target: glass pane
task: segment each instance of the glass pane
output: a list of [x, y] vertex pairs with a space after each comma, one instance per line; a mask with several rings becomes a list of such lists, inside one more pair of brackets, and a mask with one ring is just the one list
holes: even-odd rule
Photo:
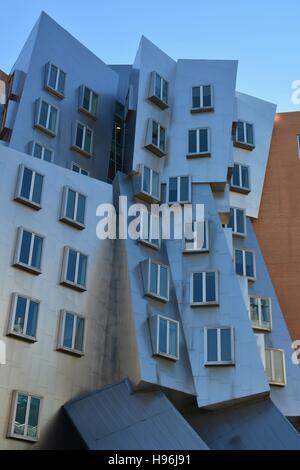
[[217, 329], [208, 329], [207, 332], [207, 361], [210, 362], [217, 362], [218, 360], [217, 336]]
[[234, 230], [234, 209], [232, 208], [230, 208], [230, 212], [229, 227], [232, 228], [233, 232]]
[[203, 86], [203, 107], [211, 107], [212, 103], [211, 96], [211, 86], [209, 85], [205, 86]]
[[199, 151], [202, 152], [208, 152], [208, 130], [206, 129], [200, 129], [199, 132], [199, 140], [200, 138]]
[[86, 275], [87, 261], [87, 257], [84, 255], [80, 254], [79, 259], [79, 263], [78, 274], [77, 283], [80, 285], [85, 287], [86, 283]]
[[154, 197], [159, 198], [159, 174], [157, 172], [153, 171], [152, 174], [152, 190], [151, 192]]
[[193, 87], [192, 90], [192, 107], [195, 108], [199, 108], [201, 107], [200, 92], [200, 87]]
[[231, 353], [231, 330], [228, 328], [224, 329], [221, 329], [221, 361], [230, 361], [232, 360]]
[[258, 325], [259, 323], [259, 299], [254, 297], [250, 297], [250, 317], [253, 324]]
[[177, 340], [178, 336], [178, 327], [177, 323], [173, 322], [169, 322], [169, 354], [176, 357], [178, 356]]
[[49, 86], [54, 89], [56, 89], [56, 81], [57, 77], [58, 69], [57, 67], [51, 64], [50, 71], [49, 82]]
[[39, 120], [39, 124], [43, 126], [43, 127], [47, 127], [47, 119], [48, 109], [49, 105], [45, 102], [43, 101], [42, 100], [41, 105]]
[[74, 164], [72, 166], [72, 170], [77, 173], [80, 173], [80, 169], [79, 166], [78, 166]]
[[58, 85], [58, 91], [62, 94], [64, 94], [65, 82], [66, 74], [62, 71], [60, 70]]
[[86, 197], [80, 194], [79, 193], [78, 197], [77, 214], [76, 219], [79, 223], [84, 224], [85, 216], [85, 209]]
[[76, 263], [77, 253], [73, 250], [70, 249], [68, 253], [68, 257], [67, 270], [66, 279], [71, 282], [75, 282], [75, 275]]
[[246, 133], [247, 143], [251, 145], [255, 144], [254, 143], [254, 142], [253, 125], [247, 123], [246, 126]]
[[270, 300], [268, 299], [261, 299], [261, 318], [262, 326], [267, 327], [271, 326], [270, 325]]
[[236, 231], [239, 233], [244, 234], [245, 232], [245, 224], [244, 211], [242, 210], [236, 209], [236, 225], [237, 223]]
[[197, 153], [197, 131], [195, 130], [189, 130], [189, 152], [190, 154], [195, 153]]
[[82, 149], [83, 147], [83, 131], [84, 129], [82, 125], [78, 123], [77, 125], [76, 136], [75, 145], [80, 148]]
[[151, 171], [148, 167], [144, 167], [143, 176], [143, 191], [149, 194], [151, 193], [150, 183], [150, 179]]
[[35, 177], [33, 191], [32, 197], [32, 201], [38, 204], [40, 204], [41, 200], [42, 189], [43, 181], [43, 176], [37, 173], [36, 172]]
[[266, 349], [265, 352], [265, 360], [266, 372], [268, 379], [269, 382], [272, 381], [272, 375], [271, 358], [271, 351]]
[[88, 176], [88, 171], [87, 171], [83, 169], [81, 169], [81, 174], [87, 176]]
[[19, 296], [18, 295], [16, 306], [16, 308], [14, 320], [13, 331], [19, 334], [23, 334], [24, 332], [25, 315], [26, 309], [27, 299], [23, 297]]
[[168, 103], [168, 82], [164, 80], [163, 81], [163, 87], [162, 94], [162, 98], [165, 103]]
[[159, 295], [165, 298], [169, 297], [168, 296], [168, 269], [165, 267], [161, 266], [160, 269], [160, 284]]
[[160, 76], [157, 74], [155, 74], [155, 96], [156, 96], [161, 99], [162, 98], [161, 95], [161, 80], [162, 80]]
[[181, 177], [180, 180], [180, 201], [184, 202], [189, 201], [189, 177]]
[[77, 317], [76, 327], [75, 334], [75, 343], [74, 348], [79, 351], [83, 351], [84, 330], [84, 319], [79, 317]]
[[92, 93], [92, 106], [91, 111], [94, 116], [96, 116], [97, 112], [98, 102], [98, 95], [94, 93]]
[[32, 234], [31, 233], [27, 231], [23, 231], [21, 243], [21, 247], [19, 261], [25, 264], [28, 264], [29, 262], [29, 256], [31, 240]]
[[42, 158], [42, 152], [43, 148], [40, 144], [36, 143], [34, 143], [34, 145], [33, 156], [40, 159]]
[[244, 129], [244, 123], [240, 121], [237, 124], [237, 141], [242, 142], [242, 143], [245, 142]]
[[272, 352], [273, 356], [274, 374], [274, 381], [280, 383], [284, 383], [284, 373], [283, 356], [282, 352], [278, 350], [273, 350]]
[[232, 184], [239, 187], [240, 185], [239, 169], [239, 165], [235, 164], [234, 164], [232, 180]]
[[44, 148], [44, 157], [43, 159], [48, 162], [51, 162], [52, 158], [52, 152], [48, 149]]
[[40, 400], [37, 398], [31, 397], [30, 407], [29, 412], [28, 423], [27, 432], [27, 436], [31, 437], [35, 437], [37, 436], [38, 426], [39, 410], [40, 406]]
[[75, 210], [75, 206], [76, 192], [70, 189], [68, 189], [67, 192], [67, 197], [66, 212], [65, 216], [73, 220], [74, 220], [75, 215], [74, 214]]
[[211, 302], [216, 301], [216, 276], [214, 272], [207, 272], [206, 275], [206, 302]]
[[168, 323], [166, 319], [160, 318], [159, 321], [159, 352], [162, 353], [167, 354], [167, 323]]
[[193, 273], [193, 302], [197, 303], [198, 302], [203, 302], [203, 290], [202, 281], [203, 273]]
[[14, 424], [14, 431], [13, 429], [14, 434], [20, 435], [24, 435], [25, 433], [25, 423], [27, 404], [28, 400], [28, 396], [20, 394], [18, 394], [17, 399], [16, 414]]
[[251, 252], [246, 251], [245, 253], [246, 267], [246, 276], [249, 277], [254, 277], [254, 262], [253, 253]]
[[243, 166], [241, 167], [242, 177], [242, 187], [248, 189], [250, 188], [249, 181], [249, 171], [248, 167]]
[[153, 243], [159, 246], [160, 238], [160, 220], [159, 216], [152, 215], [152, 216], [149, 215], [149, 221], [150, 219], [151, 216], [150, 232], [150, 239], [151, 243]]
[[84, 150], [89, 153], [91, 153], [92, 149], [92, 131], [86, 128], [85, 138], [84, 145]]
[[160, 135], [159, 148], [163, 151], [165, 151], [165, 128], [160, 126]]
[[70, 313], [67, 312], [65, 315], [65, 319], [63, 337], [63, 346], [71, 349], [73, 345], [72, 343], [73, 335], [74, 315]]
[[177, 202], [178, 198], [177, 193], [177, 179], [176, 177], [173, 177], [169, 178], [169, 202]]
[[28, 315], [27, 326], [26, 331], [26, 335], [33, 337], [36, 337], [37, 324], [38, 314], [38, 307], [39, 307], [38, 303], [34, 302], [35, 301], [30, 301]]
[[36, 268], [39, 269], [40, 269], [41, 265], [41, 261], [42, 245], [43, 241], [41, 237], [36, 236], [35, 235], [34, 240], [32, 255], [31, 266]]
[[158, 265], [155, 263], [150, 262], [150, 292], [154, 294], [158, 294]]
[[243, 252], [240, 250], [235, 250], [235, 258], [236, 274], [241, 275], [243, 275]]
[[87, 110], [88, 111], [90, 111], [90, 97], [91, 91], [86, 87], [84, 87], [83, 104], [83, 108]]
[[30, 169], [26, 168], [24, 168], [20, 195], [25, 198], [29, 200], [30, 198], [30, 192], [32, 177], [33, 173]]
[[56, 132], [56, 128], [57, 114], [57, 109], [51, 106], [50, 114], [49, 125], [48, 127], [52, 132]]

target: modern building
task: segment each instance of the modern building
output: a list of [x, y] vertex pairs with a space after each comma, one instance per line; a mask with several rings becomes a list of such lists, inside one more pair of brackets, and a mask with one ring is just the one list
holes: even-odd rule
[[[237, 61], [217, 60], [173, 60], [143, 36], [133, 65], [106, 65], [42, 12], [11, 73], [3, 74], [6, 94], [2, 111], [0, 158], [0, 187], [2, 192], [0, 246], [1, 271], [0, 364], [0, 449], [72, 448], [117, 449], [300, 449], [300, 435], [290, 422], [300, 417], [300, 368], [292, 362], [291, 339], [253, 228], [253, 221], [258, 219], [275, 113], [276, 105], [236, 92]], [[118, 219], [125, 210], [124, 200], [128, 209], [128, 224], [134, 222], [133, 204], [139, 204], [138, 237], [99, 238], [100, 204], [114, 204]], [[165, 239], [161, 226], [189, 205], [192, 217], [184, 223], [185, 236], [176, 237], [176, 224], [171, 224], [171, 235]], [[155, 204], [164, 204], [157, 216], [146, 211]]]

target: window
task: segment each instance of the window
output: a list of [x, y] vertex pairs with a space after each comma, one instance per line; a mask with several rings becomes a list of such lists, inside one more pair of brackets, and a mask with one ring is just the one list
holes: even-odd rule
[[148, 283], [147, 288], [146, 295], [156, 298], [160, 300], [167, 301], [169, 300], [169, 267], [161, 264], [152, 260], [149, 260], [148, 265]]
[[168, 183], [168, 202], [171, 203], [179, 202], [180, 203], [187, 203], [191, 202], [191, 178], [188, 176], [181, 176], [179, 177], [170, 177]]
[[191, 306], [197, 306], [218, 305], [218, 273], [215, 271], [209, 271], [205, 272], [193, 272], [191, 276]]
[[231, 228], [234, 235], [243, 236], [247, 235], [246, 234], [246, 221], [245, 210], [236, 208], [230, 208], [230, 222], [228, 226], [230, 228]]
[[53, 150], [37, 142], [33, 141], [31, 144], [31, 152], [30, 150], [31, 155], [37, 158], [45, 161], [50, 162], [53, 160]]
[[239, 147], [241, 147], [248, 150], [252, 150], [255, 148], [254, 141], [254, 125], [247, 122], [242, 121], [238, 121], [237, 123], [235, 141], [235, 145]]
[[36, 341], [37, 329], [38, 316], [39, 308], [39, 301], [15, 293], [12, 297], [12, 302], [9, 325], [8, 334], [26, 339], [30, 341]]
[[192, 108], [191, 112], [194, 113], [204, 111], [208, 111], [213, 110], [212, 87], [211, 85], [203, 85], [201, 86], [196, 86], [192, 87]]
[[28, 231], [21, 227], [18, 229], [18, 233], [14, 265], [15, 266], [27, 270], [35, 274], [41, 274], [41, 264], [43, 241], [43, 237], [36, 234], [32, 232]]
[[247, 277], [249, 280], [253, 280], [254, 281], [256, 277], [255, 258], [254, 253], [253, 251], [236, 249], [235, 252], [235, 260], [236, 274]]
[[271, 331], [271, 299], [267, 298], [254, 296], [250, 296], [249, 300], [250, 304], [250, 317], [252, 324], [253, 328], [257, 329], [261, 329]]
[[142, 211], [141, 216], [140, 235], [139, 242], [143, 243], [157, 249], [160, 247], [160, 219], [158, 215], [151, 214], [151, 212], [147, 211]]
[[52, 105], [41, 99], [36, 100], [36, 116], [35, 127], [45, 132], [51, 136], [54, 137], [57, 133], [59, 114], [58, 109]]
[[63, 310], [60, 316], [60, 328], [58, 345], [58, 349], [70, 352], [79, 355], [83, 355], [84, 353], [85, 322], [85, 319], [81, 316], [72, 312], [67, 311]]
[[199, 156], [210, 156], [210, 143], [209, 128], [201, 128], [189, 130], [188, 151], [188, 157]]
[[41, 404], [42, 398], [39, 396], [32, 395], [18, 391], [13, 392], [12, 410], [12, 414], [9, 428], [8, 437], [26, 440], [36, 442], [39, 437], [39, 421]]
[[89, 172], [77, 164], [73, 162], [72, 165], [71, 169], [75, 172], [86, 176], [89, 176]]
[[152, 72], [151, 77], [150, 87], [149, 100], [151, 101], [162, 109], [166, 109], [168, 106], [168, 82], [157, 73], [156, 72]]
[[93, 130], [89, 128], [85, 125], [77, 121], [76, 123], [75, 134], [75, 139], [74, 144], [72, 148], [77, 151], [78, 151], [86, 156], [91, 156], [93, 152]]
[[158, 315], [157, 318], [158, 323], [157, 328], [157, 349], [156, 354], [176, 360], [180, 359], [179, 358], [179, 324], [178, 322], [162, 316]]
[[286, 386], [286, 380], [285, 359], [284, 350], [267, 348], [265, 350], [265, 357], [266, 373], [270, 384], [273, 385]]
[[41, 209], [41, 201], [43, 182], [43, 175], [20, 164], [17, 185], [16, 191], [15, 200], [26, 204], [35, 209]]
[[61, 220], [74, 226], [81, 229], [85, 228], [85, 218], [86, 200], [86, 196], [66, 186], [64, 189], [63, 195]]
[[87, 260], [89, 258], [85, 255], [69, 247], [65, 247], [64, 252], [64, 258], [62, 276], [61, 283], [68, 286], [80, 291], [86, 291]]
[[142, 192], [147, 195], [156, 200], [159, 201], [160, 197], [160, 190], [159, 173], [153, 170], [146, 166], [142, 166]]
[[230, 189], [233, 191], [241, 192], [247, 194], [250, 192], [250, 168], [247, 166], [239, 164], [235, 163], [237, 164], [234, 164], [233, 172]]
[[207, 327], [204, 331], [204, 341], [205, 361], [205, 365], [234, 365], [234, 329], [229, 327]]
[[156, 155], [160, 157], [166, 155], [166, 131], [164, 127], [155, 121], [150, 119], [148, 123], [146, 141], [145, 147], [149, 150]]
[[53, 64], [51, 63], [47, 63], [45, 69], [45, 88], [50, 92], [57, 96], [57, 97], [62, 98], [64, 97], [65, 84], [66, 78], [66, 74], [59, 68]]
[[208, 221], [199, 221], [198, 224], [195, 220], [194, 222], [185, 224], [185, 242], [184, 251], [185, 253], [196, 252], [209, 252], [209, 240]]
[[79, 106], [80, 111], [82, 111], [90, 116], [95, 119], [97, 115], [99, 96], [99, 95], [92, 90], [85, 86], [82, 86], [79, 93], [80, 97]]

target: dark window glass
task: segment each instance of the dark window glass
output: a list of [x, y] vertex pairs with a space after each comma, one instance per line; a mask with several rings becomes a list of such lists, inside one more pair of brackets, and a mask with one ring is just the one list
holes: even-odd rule
[[151, 194], [155, 197], [159, 198], [159, 174], [157, 172], [153, 171], [152, 174], [152, 189]]
[[57, 114], [57, 109], [51, 106], [50, 115], [49, 124], [48, 128], [53, 132], [57, 131], [56, 130]]
[[192, 90], [192, 107], [195, 108], [200, 108], [201, 106], [200, 89], [200, 87], [193, 87]]
[[32, 257], [31, 266], [36, 268], [39, 269], [40, 269], [41, 264], [41, 260], [42, 246], [43, 240], [41, 237], [35, 236], [34, 239], [33, 249], [32, 253]]
[[25, 264], [29, 264], [29, 258], [31, 239], [32, 235], [31, 233], [27, 231], [23, 231], [22, 236], [21, 242], [21, 246], [19, 260], [20, 262]]
[[254, 277], [254, 262], [253, 253], [251, 252], [246, 251], [245, 253], [246, 267], [246, 276], [249, 277]]
[[34, 302], [35, 301], [30, 301], [28, 313], [28, 318], [27, 322], [26, 335], [33, 337], [37, 336], [36, 335], [37, 326], [38, 312], [38, 307], [39, 307], [38, 303]]
[[143, 178], [143, 191], [149, 194], [151, 193], [150, 183], [150, 179], [151, 171], [148, 167], [144, 167]]
[[155, 96], [156, 96], [161, 99], [161, 80], [162, 80], [160, 76], [157, 74], [155, 74]]
[[162, 98], [162, 100], [166, 103], [168, 103], [168, 82], [164, 80], [163, 81]]
[[56, 88], [56, 83], [58, 71], [58, 68], [54, 65], [51, 64], [50, 71], [49, 82], [49, 86], [55, 90]]
[[35, 177], [34, 184], [33, 188], [32, 201], [38, 204], [40, 204], [41, 200], [42, 189], [43, 181], [43, 176], [37, 173], [35, 173]]
[[169, 202], [176, 202], [178, 201], [177, 188], [177, 179], [176, 177], [173, 177], [169, 178]]
[[27, 299], [23, 297], [19, 296], [18, 295], [16, 306], [16, 308], [14, 320], [13, 331], [19, 334], [24, 334], [25, 315], [26, 311]]
[[221, 329], [221, 361], [230, 361], [232, 360], [231, 353], [231, 330], [229, 329]]
[[165, 129], [162, 127], [160, 127], [160, 133], [159, 148], [163, 151], [165, 151]]
[[240, 185], [239, 169], [239, 165], [235, 164], [234, 165], [233, 169], [232, 184], [235, 186], [239, 187]]
[[210, 362], [217, 362], [218, 360], [217, 336], [217, 329], [208, 329], [207, 332], [207, 361]]
[[38, 421], [40, 404], [40, 400], [37, 398], [31, 397], [31, 398], [28, 421], [27, 432], [27, 436], [30, 437], [34, 437], [34, 439], [37, 435], [38, 425]]
[[237, 124], [237, 140], [240, 142], [245, 142], [244, 127], [244, 123], [240, 121]]
[[261, 312], [262, 324], [268, 326], [269, 326], [270, 320], [270, 303], [269, 299], [261, 299]]
[[14, 434], [20, 435], [24, 435], [25, 433], [25, 428], [26, 412], [27, 408], [28, 396], [22, 394], [18, 394], [16, 410], [16, 413], [14, 425]]
[[66, 75], [63, 71], [60, 70], [59, 78], [58, 83], [58, 91], [62, 94], [64, 94], [65, 83]]
[[180, 201], [189, 201], [189, 177], [185, 176], [187, 177], [181, 177], [180, 180]]
[[90, 111], [90, 97], [91, 91], [86, 87], [84, 87], [83, 103], [83, 107], [85, 110]]
[[155, 263], [150, 262], [150, 292], [154, 294], [157, 294], [158, 292], [158, 265]]
[[197, 131], [195, 130], [189, 130], [189, 152], [190, 154], [198, 152], [197, 151]]
[[159, 323], [159, 352], [162, 353], [167, 354], [167, 329], [168, 323], [166, 319], [160, 318]]
[[76, 137], [76, 141], [75, 143], [77, 147], [82, 148], [83, 148], [83, 133], [84, 129], [82, 125], [78, 123], [77, 126]]
[[85, 214], [85, 205], [86, 199], [84, 195], [79, 194], [78, 196], [77, 213], [76, 219], [79, 223], [84, 224]]
[[206, 275], [206, 300], [207, 302], [211, 302], [216, 301], [216, 277], [214, 272], [207, 272]]
[[246, 131], [247, 143], [251, 145], [255, 144], [254, 143], [254, 142], [253, 125], [247, 123], [246, 126]]
[[152, 123], [152, 141], [153, 145], [157, 146], [158, 148], [158, 125], [154, 120]]
[[236, 231], [239, 233], [244, 234], [245, 232], [245, 224], [244, 211], [237, 209], [236, 210]]
[[47, 126], [47, 121], [48, 109], [49, 105], [44, 101], [41, 102], [40, 115], [39, 120], [39, 124], [46, 128]]
[[203, 86], [203, 107], [211, 107], [212, 103], [211, 94], [211, 86], [209, 85], [205, 86]]
[[178, 331], [178, 325], [174, 322], [170, 322], [169, 325], [169, 354], [176, 357], [178, 356], [178, 349], [177, 345]]
[[92, 147], [92, 134], [91, 130], [90, 130], [86, 128], [85, 137], [84, 145], [84, 149], [86, 152], [91, 153]]
[[85, 255], [81, 254], [80, 253], [79, 257], [78, 276], [77, 283], [82, 286], [85, 286], [86, 284], [86, 274], [87, 262], [87, 258]]
[[236, 270], [236, 274], [241, 275], [243, 275], [243, 252], [240, 250], [235, 250], [235, 260]]
[[77, 317], [76, 328], [75, 335], [75, 339], [74, 348], [79, 351], [83, 351], [84, 331], [84, 319], [79, 317]]
[[30, 195], [31, 183], [33, 174], [32, 170], [28, 169], [29, 168], [24, 168], [22, 182], [21, 190], [20, 194], [22, 198], [23, 197], [29, 200], [30, 199]]
[[40, 144], [36, 143], [34, 143], [34, 147], [33, 156], [40, 159], [42, 158], [42, 154], [43, 148]]
[[63, 336], [63, 346], [71, 349], [72, 348], [73, 334], [73, 329], [74, 321], [75, 319], [73, 314], [67, 313], [65, 315], [64, 331]]
[[75, 277], [76, 263], [77, 253], [73, 250], [70, 249], [69, 252], [68, 257], [67, 268], [67, 272], [66, 276], [67, 280], [71, 282], [75, 282]]
[[258, 323], [259, 321], [259, 299], [254, 297], [250, 297], [250, 313], [251, 321], [254, 323]]
[[202, 281], [203, 273], [194, 273], [193, 276], [193, 302], [195, 303], [199, 302], [199, 303], [203, 302], [203, 290]]
[[51, 162], [52, 158], [52, 153], [49, 149], [45, 148], [44, 149], [44, 157], [43, 159], [48, 162]]
[[91, 112], [95, 117], [97, 113], [98, 103], [98, 95], [94, 93], [92, 93], [92, 97]]
[[70, 189], [68, 189], [67, 192], [67, 198], [66, 213], [66, 217], [73, 219], [75, 218], [74, 211], [75, 213], [75, 206], [76, 192]]
[[159, 295], [165, 298], [169, 297], [168, 296], [168, 270], [166, 267], [162, 266], [160, 268], [160, 284]]
[[204, 152], [208, 152], [208, 133], [207, 129], [200, 129], [199, 132], [199, 142], [200, 140], [199, 146], [199, 150], [201, 153]]
[[234, 229], [234, 209], [232, 208], [230, 208], [230, 215], [229, 226], [233, 231]]
[[250, 188], [249, 181], [249, 171], [248, 167], [244, 166], [243, 165], [241, 169], [242, 173], [242, 187], [245, 188], [249, 189]]

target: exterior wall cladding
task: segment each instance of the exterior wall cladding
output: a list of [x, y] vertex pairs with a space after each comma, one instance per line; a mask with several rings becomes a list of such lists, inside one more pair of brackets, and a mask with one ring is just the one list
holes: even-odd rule
[[[219, 448], [263, 448], [245, 438], [245, 427], [235, 424], [247, 415], [254, 435], [265, 425], [263, 449], [273, 447], [267, 436], [275, 429], [279, 448], [300, 448], [300, 437], [285, 417], [293, 419], [300, 417], [300, 368], [292, 363], [291, 339], [252, 226], [258, 216], [276, 108], [273, 104], [236, 92], [237, 61], [216, 60], [173, 60], [143, 36], [133, 65], [107, 66], [46, 15], [42, 13], [6, 82], [6, 100], [2, 107], [0, 158], [1, 223], [0, 242], [1, 273], [0, 312], [0, 449], [66, 448], [79, 446], [74, 428], [84, 437], [88, 429], [88, 397], [99, 402], [109, 393], [92, 393], [112, 383], [128, 378], [132, 388], [129, 394], [138, 397], [147, 413], [147, 395], [159, 390], [164, 409], [180, 411], [192, 438], [191, 448], [215, 448], [211, 437], [217, 435]], [[182, 240], [163, 240], [157, 245], [131, 240], [99, 240], [96, 235], [96, 207], [102, 203], [117, 203], [119, 196], [127, 196], [129, 203], [171, 202], [169, 196], [176, 177], [189, 177], [176, 182], [178, 201], [204, 205], [206, 244], [187, 253]], [[16, 299], [27, 298], [39, 306], [36, 332], [29, 300], [24, 312]], [[225, 408], [235, 417], [230, 444], [226, 441]], [[145, 190], [146, 171], [152, 170], [152, 184], [159, 173], [159, 191]], [[70, 190], [76, 200], [73, 216], [65, 215]], [[110, 430], [110, 444], [96, 421], [96, 433], [104, 437], [106, 447], [117, 448]], [[27, 262], [21, 234], [32, 234]], [[112, 185], [109, 166], [113, 159], [117, 172]], [[30, 181], [28, 195], [21, 193], [26, 174]], [[42, 200], [33, 201], [38, 180]], [[85, 199], [84, 213], [79, 221], [79, 201]], [[116, 102], [122, 110], [116, 126]], [[117, 421], [127, 426], [125, 413]], [[37, 270], [33, 258], [40, 258], [41, 265]], [[114, 161], [117, 144], [122, 148]], [[87, 259], [86, 277], [82, 267]], [[42, 240], [41, 254], [36, 246]], [[267, 422], [261, 419], [265, 408]], [[66, 418], [71, 408], [72, 420]], [[174, 445], [164, 437], [167, 446]]]

